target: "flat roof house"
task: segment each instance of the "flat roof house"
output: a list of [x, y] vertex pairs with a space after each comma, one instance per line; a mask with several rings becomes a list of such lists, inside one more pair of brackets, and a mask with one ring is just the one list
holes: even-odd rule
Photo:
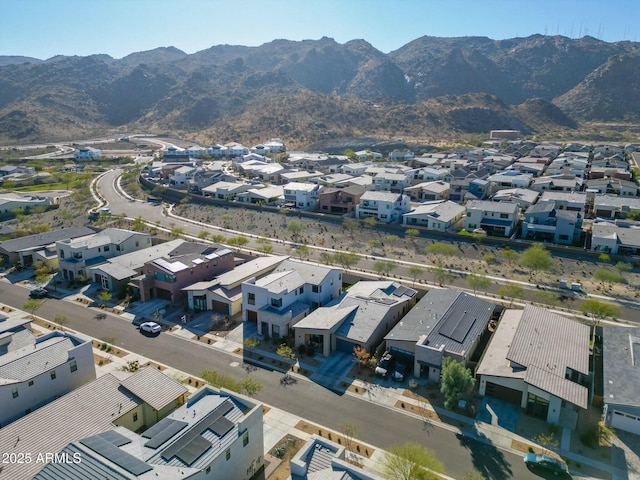
[[472, 231], [479, 228], [484, 230], [491, 235], [506, 237], [510, 237], [517, 225], [519, 208], [518, 204], [514, 202], [495, 202], [479, 200], [474, 200], [467, 203], [466, 207], [465, 230]]
[[107, 478], [129, 479], [148, 478], [174, 479], [178, 478], [193, 479], [210, 478], [248, 480], [262, 468], [264, 451], [262, 405], [231, 393], [207, 387], [193, 395], [187, 403], [140, 435], [120, 426], [70, 443], [61, 452], [70, 458], [80, 457], [82, 462], [50, 463], [36, 476], [35, 480], [48, 480], [52, 478], [81, 478], [89, 472], [92, 479]]
[[318, 210], [324, 213], [345, 214], [354, 212], [356, 207], [365, 191], [365, 187], [356, 185], [340, 188], [324, 187], [320, 189], [318, 195], [319, 197]]
[[522, 310], [506, 310], [476, 370], [476, 376], [479, 380], [479, 393], [517, 404], [530, 415], [560, 426], [575, 429], [579, 418], [580, 410], [588, 408], [592, 375], [589, 366], [590, 327], [539, 307], [528, 305]]
[[455, 289], [438, 290], [429, 291], [385, 337], [386, 348], [392, 352], [397, 359], [411, 367], [416, 377], [427, 378], [431, 381], [439, 383], [442, 363], [445, 356], [467, 364], [473, 356], [482, 336], [486, 332], [489, 322], [498, 315], [499, 310], [496, 305]]
[[610, 221], [599, 219], [595, 219], [592, 226], [591, 251], [603, 252], [618, 255], [640, 255], [640, 222], [623, 220], [616, 220]]
[[403, 214], [403, 224], [413, 226], [419, 226], [430, 230], [445, 231], [453, 227], [461, 221], [466, 211], [465, 207], [456, 203], [448, 201], [442, 201], [426, 202], [417, 206], [407, 213]]
[[410, 209], [410, 200], [408, 196], [402, 194], [396, 193], [377, 191], [367, 191], [360, 197], [360, 203], [356, 206], [355, 217], [360, 218], [373, 217], [377, 220], [384, 223], [392, 223], [400, 221], [403, 214], [407, 213]]
[[604, 326], [603, 331], [603, 377], [604, 395], [603, 400], [604, 406], [603, 411], [606, 424], [610, 427], [640, 435], [640, 372], [640, 328], [616, 327]]

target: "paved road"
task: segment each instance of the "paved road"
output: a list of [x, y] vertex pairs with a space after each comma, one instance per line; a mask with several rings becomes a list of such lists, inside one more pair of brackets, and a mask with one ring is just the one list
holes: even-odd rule
[[[447, 473], [455, 478], [460, 478], [473, 469], [485, 472], [486, 476], [493, 479], [512, 478], [518, 479], [539, 478], [525, 468], [520, 456], [505, 452], [477, 440], [460, 436], [448, 430], [430, 425], [424, 426], [421, 421], [379, 405], [348, 395], [341, 395], [305, 380], [300, 380], [295, 384], [284, 387], [279, 383], [283, 373], [260, 369], [251, 374], [265, 387], [258, 395], [257, 399], [314, 422], [336, 430], [347, 422], [358, 426], [360, 439], [375, 446], [386, 448], [399, 442], [412, 441], [418, 442], [430, 448], [444, 464]], [[190, 374], [198, 376], [203, 369], [216, 369], [238, 379], [245, 377], [247, 373], [237, 363], [242, 361], [236, 356], [230, 355], [164, 332], [157, 337], [148, 337], [140, 334], [129, 321], [110, 314], [103, 320], [95, 320], [95, 311], [79, 304], [61, 300], [46, 299], [36, 314], [45, 318], [53, 319], [57, 313], [66, 315], [69, 320], [68, 327], [102, 340], [113, 339], [113, 344]], [[28, 300], [28, 291], [23, 287], [2, 282], [0, 286], [0, 302], [19, 308]]]

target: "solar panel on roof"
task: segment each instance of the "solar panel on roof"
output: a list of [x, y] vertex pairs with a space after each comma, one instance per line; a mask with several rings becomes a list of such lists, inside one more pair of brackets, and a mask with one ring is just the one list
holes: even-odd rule
[[152, 470], [153, 467], [117, 447], [97, 435], [80, 440], [79, 442], [120, 467], [137, 476]]
[[475, 321], [474, 317], [465, 313], [460, 316], [449, 316], [441, 327], [440, 330], [440, 334], [453, 340], [461, 344]]
[[220, 437], [224, 436], [235, 424], [224, 417], [220, 417], [214, 422], [209, 427], [214, 433]]
[[170, 418], [166, 417], [148, 429], [140, 435], [145, 438], [151, 438], [168, 426], [170, 424], [176, 421]]
[[193, 464], [195, 460], [207, 451], [212, 445], [209, 441], [204, 438], [200, 436], [196, 436], [187, 444], [180, 450], [175, 454], [189, 466]]
[[98, 434], [99, 437], [109, 442], [117, 447], [128, 444], [132, 442], [132, 440], [125, 436], [114, 430], [111, 430]]
[[403, 286], [399, 286], [393, 293], [393, 295], [399, 297], [401, 296], [408, 290], [407, 287]]
[[157, 448], [168, 440], [183, 429], [189, 424], [181, 421], [174, 421], [169, 424], [162, 430], [158, 432], [149, 440], [145, 443], [145, 446], [151, 448], [155, 449]]

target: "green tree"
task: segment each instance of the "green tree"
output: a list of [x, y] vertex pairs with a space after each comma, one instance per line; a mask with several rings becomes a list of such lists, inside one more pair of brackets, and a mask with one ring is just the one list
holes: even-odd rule
[[622, 261], [618, 261], [620, 262], [616, 263], [615, 268], [621, 273], [627, 273], [633, 270], [633, 264]]
[[442, 365], [441, 384], [441, 392], [445, 398], [444, 404], [447, 409], [452, 410], [457, 407], [459, 401], [465, 398], [474, 386], [475, 381], [471, 372], [468, 368], [465, 368], [464, 364], [449, 357], [444, 357]]
[[211, 237], [211, 241], [215, 243], [220, 243], [225, 241], [226, 239], [227, 238], [223, 235], [218, 233], [219, 234], [213, 234]]
[[428, 245], [425, 249], [426, 253], [431, 255], [438, 256], [456, 256], [458, 253], [458, 249], [454, 246], [450, 244], [440, 243], [433, 243], [435, 244]]
[[69, 322], [69, 318], [65, 315], [61, 313], [57, 313], [54, 318], [54, 322], [60, 325], [61, 329]]
[[593, 277], [596, 281], [600, 282], [605, 290], [611, 287], [612, 284], [617, 283], [624, 283], [624, 279], [620, 273], [606, 269], [600, 269], [595, 271]]
[[354, 218], [345, 218], [342, 223], [341, 225], [341, 229], [344, 230], [348, 231], [350, 236], [353, 237], [355, 230], [360, 227], [360, 222], [358, 219]]
[[595, 299], [587, 299], [580, 305], [579, 309], [582, 313], [591, 317], [596, 325], [599, 320], [609, 317], [615, 318], [620, 316], [621, 312], [620, 308], [618, 306]]
[[640, 221], [640, 210], [630, 210], [627, 215], [627, 219], [634, 221]]
[[349, 269], [356, 265], [360, 261], [360, 257], [358, 254], [351, 252], [336, 252], [333, 256], [333, 262], [341, 266], [345, 269]]
[[523, 287], [517, 284], [512, 283], [508, 283], [496, 291], [502, 297], [511, 299], [510, 306], [512, 305], [515, 298], [522, 298], [524, 291]]
[[112, 298], [112, 293], [107, 290], [103, 290], [98, 294], [97, 299], [101, 301], [101, 306], [104, 307], [106, 303], [108, 303]]
[[326, 252], [321, 252], [319, 256], [320, 256], [320, 260], [321, 260], [323, 264], [328, 265], [332, 262], [333, 257], [330, 253]]
[[418, 443], [409, 442], [404, 444], [391, 446], [385, 453], [382, 463], [382, 470], [385, 477], [391, 480], [430, 480], [440, 478], [435, 474], [444, 472], [444, 468], [440, 461], [439, 462], [432, 452]]
[[397, 235], [393, 234], [388, 234], [390, 235], [386, 235], [385, 240], [390, 246], [392, 248], [394, 248], [398, 243], [400, 239], [401, 238]]
[[243, 345], [249, 349], [249, 351], [250, 357], [253, 353], [253, 350], [260, 344], [260, 340], [254, 337], [250, 337], [245, 339], [244, 338]]
[[604, 263], [609, 263], [611, 259], [610, 255], [606, 253], [601, 253], [598, 258], [599, 258], [600, 261]]
[[502, 251], [501, 255], [504, 260], [510, 265], [517, 262], [520, 256], [516, 251], [508, 249], [506, 249]]
[[447, 270], [442, 262], [439, 259], [436, 263], [436, 266], [430, 269], [434, 276], [434, 282], [441, 286], [444, 284], [449, 282], [452, 278], [452, 274]]
[[311, 253], [311, 250], [309, 246], [305, 245], [299, 245], [294, 251], [296, 256], [301, 260], [304, 258], [308, 259]]
[[532, 293], [532, 297], [536, 302], [547, 305], [552, 306], [556, 306], [561, 302], [557, 294], [552, 292], [546, 291], [536, 291]]
[[171, 230], [171, 236], [176, 237], [180, 236], [184, 234], [184, 229], [181, 227], [173, 227]]
[[381, 247], [382, 243], [380, 240], [376, 239], [369, 239], [367, 242], [368, 245], [371, 250], [374, 250], [380, 247]]
[[252, 397], [258, 393], [263, 390], [263, 385], [253, 378], [252, 377], [248, 377], [241, 381], [239, 387], [240, 391], [244, 392], [247, 396]]
[[241, 384], [235, 380], [231, 377], [223, 373], [213, 370], [205, 370], [201, 372], [200, 377], [208, 383], [213, 386], [218, 388], [222, 388], [236, 392], [241, 392]]
[[473, 289], [474, 296], [478, 290], [483, 290], [487, 288], [491, 283], [490, 279], [484, 275], [471, 274], [467, 277], [466, 282], [469, 287]]
[[257, 248], [258, 253], [259, 252], [267, 255], [272, 253], [274, 249], [272, 245], [268, 244], [263, 244]]
[[227, 240], [227, 243], [232, 246], [241, 246], [245, 245], [250, 241], [245, 237], [240, 236], [238, 237], [234, 237]]
[[39, 300], [33, 299], [29, 299], [24, 305], [23, 303], [22, 309], [27, 311], [31, 313], [31, 317], [35, 319], [35, 311], [41, 307], [43, 302]]
[[375, 228], [378, 222], [376, 218], [371, 216], [367, 216], [363, 221], [364, 226], [368, 228]]
[[418, 237], [420, 233], [418, 229], [409, 229], [405, 230], [405, 236], [411, 240], [413, 242]]
[[529, 277], [532, 278], [538, 271], [552, 271], [554, 263], [551, 255], [542, 244], [534, 244], [524, 251], [520, 257], [519, 261], [519, 265], [529, 271]]
[[133, 220], [130, 227], [132, 231], [141, 232], [142, 230], [143, 232], [146, 227], [145, 221], [140, 216]]
[[355, 159], [356, 157], [356, 155], [354, 151], [350, 149], [346, 149], [345, 151], [344, 149], [343, 155], [351, 159]]
[[205, 230], [201, 230], [203, 231], [199, 232], [198, 237], [199, 239], [204, 240], [209, 236], [209, 232]]
[[375, 262], [374, 263], [373, 268], [380, 276], [384, 275], [388, 276], [397, 266], [395, 262], [388, 260], [380, 260]]
[[418, 277], [420, 277], [423, 273], [423, 269], [416, 265], [412, 265], [408, 270], [408, 271], [411, 276], [413, 280], [413, 286], [415, 286], [416, 281]]
[[299, 236], [306, 228], [303, 224], [296, 220], [293, 220], [287, 224], [287, 229], [292, 235], [294, 239], [297, 239]]
[[292, 368], [295, 360], [296, 356], [293, 350], [287, 344], [283, 343], [277, 347], [276, 354], [281, 357], [290, 364], [289, 368], [288, 370]]

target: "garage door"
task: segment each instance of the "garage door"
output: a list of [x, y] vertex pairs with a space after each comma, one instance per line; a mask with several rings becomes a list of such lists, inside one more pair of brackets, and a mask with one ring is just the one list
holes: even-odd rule
[[520, 405], [522, 396], [522, 392], [511, 388], [496, 384], [491, 382], [487, 382], [486, 387], [485, 394], [489, 396]]
[[624, 413], [618, 411], [614, 411], [612, 417], [611, 422], [611, 426], [614, 428], [629, 432], [636, 434], [640, 434], [640, 417], [635, 416]]
[[219, 301], [213, 300], [212, 301], [212, 307], [213, 311], [220, 313], [227, 314], [229, 314], [229, 307], [227, 303]]
[[342, 339], [336, 339], [336, 350], [342, 352], [349, 354], [353, 354], [353, 351], [355, 344], [349, 341]]

